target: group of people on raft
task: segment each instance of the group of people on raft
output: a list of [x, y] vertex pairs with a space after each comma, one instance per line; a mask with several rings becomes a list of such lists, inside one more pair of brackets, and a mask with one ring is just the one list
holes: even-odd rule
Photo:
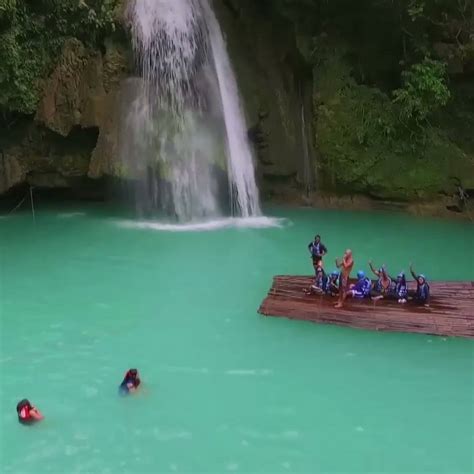
[[354, 265], [352, 251], [348, 249], [341, 259], [336, 259], [336, 269], [327, 274], [323, 266], [323, 258], [327, 253], [327, 248], [321, 241], [320, 235], [316, 235], [313, 241], [307, 246], [311, 256], [315, 273], [315, 282], [307, 292], [312, 293], [326, 294], [334, 297], [338, 296], [339, 300], [335, 307], [342, 308], [347, 297], [360, 299], [369, 298], [375, 301], [383, 299], [396, 300], [400, 305], [411, 301], [425, 306], [429, 306], [430, 288], [425, 275], [415, 273], [410, 263], [410, 272], [416, 283], [416, 290], [409, 290], [407, 280], [404, 272], [400, 272], [396, 278], [391, 277], [384, 265], [377, 269], [369, 262], [370, 269], [376, 277], [375, 285], [362, 269], [357, 272], [357, 279], [355, 283], [349, 285], [349, 278]]
[[[31, 425], [44, 419], [44, 417], [40, 411], [36, 407], [32, 405], [28, 399], [23, 399], [18, 403], [16, 408], [19, 422], [25, 425]], [[135, 392], [139, 387], [141, 383], [140, 377], [137, 369], [129, 369], [126, 373], [119, 387], [119, 395], [126, 395]]]

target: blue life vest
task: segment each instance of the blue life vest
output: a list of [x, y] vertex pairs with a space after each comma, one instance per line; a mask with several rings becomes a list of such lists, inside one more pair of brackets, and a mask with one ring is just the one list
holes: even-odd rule
[[365, 278], [361, 279], [355, 284], [354, 289], [357, 292], [363, 295], [364, 297], [369, 296], [370, 292], [372, 288], [372, 284], [371, 280], [367, 277], [363, 277]]
[[317, 243], [312, 242], [309, 246], [311, 253], [313, 257], [319, 257], [323, 252], [327, 252], [327, 250], [325, 246], [320, 242], [316, 244]]
[[426, 302], [429, 298], [430, 292], [430, 288], [427, 282], [425, 281], [422, 285], [418, 284], [416, 298], [421, 301]]
[[401, 281], [403, 282], [398, 282], [396, 283], [394, 291], [396, 296], [401, 299], [405, 299], [406, 298], [408, 294], [408, 290], [406, 282], [405, 282]]
[[382, 283], [383, 281], [382, 276], [381, 278], [380, 276], [375, 285], [375, 291], [379, 292], [380, 293], [389, 293], [392, 289], [393, 287], [391, 278], [388, 277], [389, 283], [388, 287], [386, 288], [384, 288]]

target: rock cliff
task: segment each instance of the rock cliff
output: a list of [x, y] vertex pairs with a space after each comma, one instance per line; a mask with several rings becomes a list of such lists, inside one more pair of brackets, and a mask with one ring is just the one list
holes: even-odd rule
[[[222, 27], [237, 76], [257, 163], [258, 178], [264, 197], [312, 203], [321, 195], [344, 196], [364, 195], [380, 200], [408, 202], [435, 201], [448, 205], [459, 184], [474, 191], [474, 55], [473, 10], [429, 10], [405, 10], [404, 2], [364, 0], [364, 13], [347, 0], [329, 3], [316, 0], [214, 0], [214, 7]], [[51, 187], [81, 186], [84, 180], [106, 176], [129, 177], [117, 159], [123, 132], [120, 120], [130, 102], [130, 84], [133, 80], [133, 62], [124, 19], [124, 2], [111, 0], [102, 5], [92, 0], [84, 6], [65, 8], [60, 0], [54, 0], [55, 11], [46, 2], [34, 10], [21, 9], [21, 21], [14, 22], [20, 11], [14, 9], [12, 2], [0, 20], [0, 35], [5, 41], [0, 51], [11, 54], [0, 71], [0, 125], [0, 195], [22, 183]], [[33, 32], [40, 20], [44, 28], [54, 20], [50, 33], [54, 49], [32, 35], [29, 47], [42, 60], [30, 65], [21, 29], [25, 24]], [[430, 77], [432, 70], [424, 66], [423, 55], [446, 66], [446, 77]], [[448, 83], [446, 104], [435, 102]], [[429, 83], [439, 88], [430, 97]], [[421, 30], [419, 39], [411, 23]], [[22, 72], [21, 55], [26, 69]], [[69, 22], [67, 28], [59, 20]]]

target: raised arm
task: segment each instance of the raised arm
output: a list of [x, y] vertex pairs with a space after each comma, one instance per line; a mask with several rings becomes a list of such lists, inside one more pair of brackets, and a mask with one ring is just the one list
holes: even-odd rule
[[369, 266], [371, 270], [377, 277], [379, 276], [379, 272], [375, 269], [372, 263], [372, 261], [369, 261]]
[[30, 414], [33, 419], [38, 420], [42, 420], [44, 417], [39, 410], [35, 407], [34, 407], [30, 410]]
[[414, 272], [412, 263], [410, 263], [410, 272], [413, 278], [416, 280], [418, 279], [418, 274], [417, 276], [415, 272]]

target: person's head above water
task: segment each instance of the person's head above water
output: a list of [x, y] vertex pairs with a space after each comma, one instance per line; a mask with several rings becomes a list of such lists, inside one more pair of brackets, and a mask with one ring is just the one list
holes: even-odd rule
[[138, 370], [134, 368], [128, 370], [125, 376], [125, 378], [131, 379], [135, 379], [138, 378]]
[[17, 413], [19, 422], [23, 424], [30, 424], [42, 420], [43, 416], [36, 407], [32, 405], [28, 399], [23, 399], [17, 404], [16, 409]]
[[119, 387], [119, 394], [124, 395], [134, 391], [141, 385], [141, 379], [140, 381], [138, 370], [134, 368], [130, 368], [125, 374], [124, 378]]
[[31, 404], [28, 399], [24, 399], [19, 402], [18, 403], [16, 409], [19, 415], [22, 409], [26, 408], [30, 410], [33, 408]]

